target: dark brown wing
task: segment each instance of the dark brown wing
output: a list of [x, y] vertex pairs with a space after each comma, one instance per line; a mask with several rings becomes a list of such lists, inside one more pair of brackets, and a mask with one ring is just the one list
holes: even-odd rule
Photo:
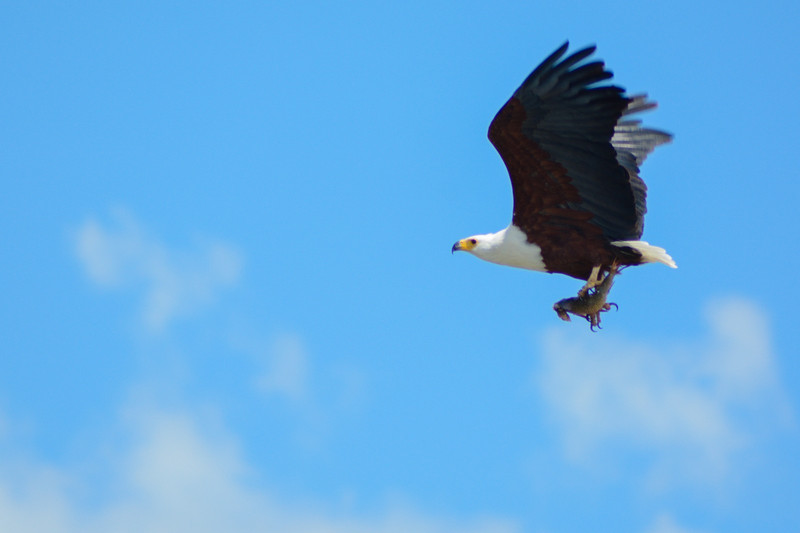
[[640, 128], [638, 121], [626, 119], [628, 115], [654, 107], [643, 97], [625, 97], [623, 88], [600, 83], [613, 77], [601, 61], [580, 63], [595, 51], [595, 47], [587, 47], [561, 60], [568, 47], [566, 42], [533, 71], [495, 117], [489, 128], [489, 138], [500, 154], [508, 169], [513, 187], [514, 203], [513, 223], [526, 232], [531, 242], [549, 241], [563, 246], [594, 241], [636, 240], [641, 236], [646, 205], [646, 187], [638, 175], [638, 166], [657, 145], [669, 140], [670, 136], [662, 132]]

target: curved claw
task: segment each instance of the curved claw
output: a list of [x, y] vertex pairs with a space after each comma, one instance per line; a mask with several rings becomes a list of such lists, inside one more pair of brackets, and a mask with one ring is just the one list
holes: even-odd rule
[[601, 309], [595, 313], [587, 313], [584, 317], [590, 324], [590, 329], [592, 332], [596, 332], [595, 328], [602, 329], [600, 325], [601, 321], [600, 316]]
[[570, 321], [569, 314], [583, 317], [589, 322], [591, 331], [602, 329], [601, 322], [601, 314], [610, 310], [613, 306], [615, 310], [619, 308], [617, 304], [605, 301], [619, 267], [613, 264], [601, 280], [596, 279], [600, 268], [595, 267], [589, 281], [578, 293], [576, 297], [562, 299], [555, 304], [553, 308], [561, 320]]

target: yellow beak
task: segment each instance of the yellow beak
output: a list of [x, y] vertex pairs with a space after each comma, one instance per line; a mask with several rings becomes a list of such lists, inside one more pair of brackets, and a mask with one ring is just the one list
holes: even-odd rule
[[471, 238], [462, 239], [455, 243], [452, 248], [451, 253], [453, 253], [456, 251], [469, 251], [473, 249], [476, 245], [475, 239]]

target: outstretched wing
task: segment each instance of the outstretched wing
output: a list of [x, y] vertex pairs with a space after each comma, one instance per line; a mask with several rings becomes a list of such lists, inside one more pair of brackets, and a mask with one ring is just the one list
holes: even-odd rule
[[646, 188], [639, 176], [639, 166], [653, 149], [671, 138], [667, 133], [643, 128], [630, 115], [656, 106], [643, 96], [627, 97], [622, 88], [602, 82], [613, 77], [601, 61], [580, 63], [595, 51], [595, 46], [584, 48], [561, 60], [568, 47], [566, 42], [534, 70], [493, 119], [489, 129], [489, 139], [500, 154], [509, 172], [513, 188], [514, 206], [513, 222], [530, 236], [556, 242], [570, 233], [578, 233], [584, 237], [603, 236], [609, 241], [638, 239], [642, 233], [646, 202]]

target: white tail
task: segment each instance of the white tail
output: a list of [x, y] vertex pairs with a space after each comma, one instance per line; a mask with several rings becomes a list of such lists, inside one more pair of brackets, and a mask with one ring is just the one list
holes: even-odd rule
[[676, 264], [670, 255], [666, 251], [665, 249], [651, 245], [645, 241], [615, 241], [610, 244], [616, 246], [633, 248], [642, 254], [642, 262], [647, 263], [660, 262], [672, 268], [677, 268]]

